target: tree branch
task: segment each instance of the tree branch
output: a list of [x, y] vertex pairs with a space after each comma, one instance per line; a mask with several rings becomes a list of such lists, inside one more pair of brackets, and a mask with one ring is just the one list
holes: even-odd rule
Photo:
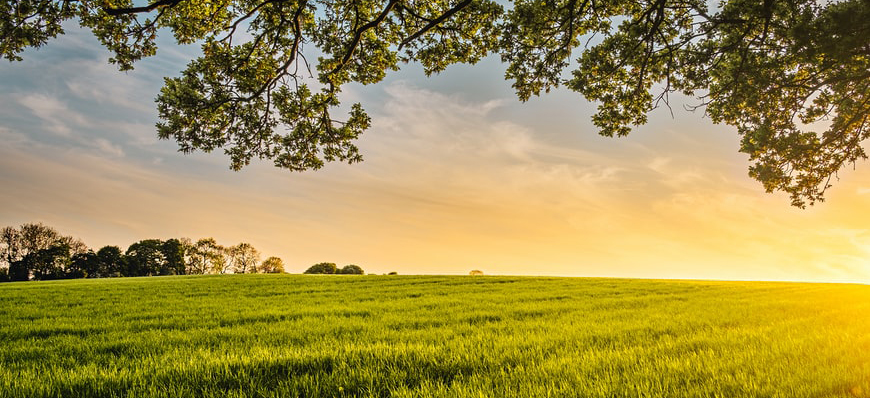
[[472, 0], [464, 0], [437, 18], [431, 21], [421, 29], [406, 39], [402, 41], [398, 47], [399, 51], [403, 47], [424, 34], [433, 28], [449, 18], [454, 14], [464, 8], [471, 4]]
[[376, 18], [354, 31], [354, 36], [342, 60], [329, 74], [334, 74], [341, 70], [349, 61], [358, 46], [364, 32], [377, 26], [384, 20], [392, 9], [400, 0], [391, 0]]
[[116, 16], [138, 13], [149, 12], [160, 7], [166, 6], [171, 7], [176, 5], [183, 0], [160, 0], [145, 6], [141, 7], [121, 8], [102, 8], [108, 15]]

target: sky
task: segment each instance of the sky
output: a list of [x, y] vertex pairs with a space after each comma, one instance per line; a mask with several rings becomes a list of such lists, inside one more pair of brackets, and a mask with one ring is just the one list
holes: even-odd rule
[[106, 62], [110, 55], [87, 32], [73, 27], [43, 48], [25, 51], [23, 62], [0, 62], [0, 227], [40, 221], [97, 249], [108, 244], [125, 247], [145, 238], [213, 237], [226, 246], [248, 241], [265, 256], [281, 256], [289, 272], [300, 272], [316, 262], [357, 263], [370, 273], [431, 274], [466, 274], [474, 268], [493, 275], [509, 275], [847, 282], [870, 283], [870, 165], [862, 163], [841, 172], [823, 203], [804, 210], [791, 207], [785, 193], [766, 194], [760, 184], [747, 176], [748, 156], [738, 153], [738, 136], [731, 126], [715, 125], [701, 113], [681, 110], [694, 99], [674, 98], [672, 115], [666, 108], [653, 111], [649, 122], [624, 138], [599, 137], [590, 119], [596, 107], [576, 93], [559, 89], [523, 104], [517, 100], [496, 56], [473, 66], [455, 64], [439, 75], [426, 78], [419, 67], [411, 64], [375, 85], [345, 87], [343, 103], [362, 102], [374, 124], [357, 142], [366, 161], [352, 165], [332, 163], [317, 171], [294, 173], [258, 161], [239, 172], [229, 171], [229, 160], [220, 152], [182, 155], [173, 141], [157, 140], [155, 99], [165, 76], [177, 76], [197, 49], [163, 44], [156, 56], [137, 63], [135, 71], [121, 72]]

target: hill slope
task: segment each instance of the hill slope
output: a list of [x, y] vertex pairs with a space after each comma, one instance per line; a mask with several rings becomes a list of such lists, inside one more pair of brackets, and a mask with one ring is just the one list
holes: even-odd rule
[[0, 397], [545, 397], [870, 397], [870, 286], [853, 285], [597, 279], [574, 278], [242, 275], [235, 276], [165, 277], [0, 284]]

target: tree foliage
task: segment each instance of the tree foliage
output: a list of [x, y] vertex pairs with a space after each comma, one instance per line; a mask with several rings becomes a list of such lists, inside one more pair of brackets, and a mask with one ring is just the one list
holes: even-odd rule
[[228, 261], [233, 272], [238, 273], [252, 273], [256, 271], [256, 267], [260, 260], [260, 253], [250, 244], [244, 242], [226, 249]]
[[131, 244], [125, 252], [116, 246], [104, 246], [95, 252], [87, 247], [80, 239], [62, 235], [52, 228], [38, 223], [29, 223], [18, 228], [8, 227], [0, 229], [0, 282], [59, 279], [149, 276], [171, 275], [232, 273], [284, 273], [284, 262], [278, 257], [269, 257], [259, 265], [260, 254], [250, 243], [242, 243], [227, 248], [219, 244], [214, 238], [203, 238], [194, 243], [190, 238], [146, 239]]
[[88, 252], [75, 254], [71, 257], [70, 266], [65, 275], [68, 278], [94, 278], [99, 276], [101, 266], [100, 259], [96, 253], [91, 250], [86, 251]]
[[29, 280], [32, 276], [36, 279], [57, 279], [63, 277], [71, 261], [72, 256], [84, 254], [88, 251], [87, 246], [79, 239], [61, 234], [55, 229], [40, 223], [26, 223], [17, 228], [10, 226], [0, 229], [0, 269], [6, 269], [6, 279], [13, 280]]
[[164, 242], [158, 239], [145, 239], [130, 245], [125, 254], [126, 270], [122, 276], [145, 276], [168, 275], [173, 274], [174, 269], [170, 267], [163, 250]]
[[360, 266], [352, 264], [350, 264], [343, 267], [335, 273], [341, 274], [356, 275], [362, 275], [366, 273], [364, 271]]
[[171, 275], [182, 275], [186, 274], [185, 252], [186, 248], [180, 240], [175, 238], [171, 238], [161, 243], [160, 249], [165, 261], [165, 273]]
[[105, 246], [96, 252], [100, 265], [98, 273], [98, 277], [114, 277], [121, 276], [122, 272], [126, 269], [126, 259], [120, 248], [116, 246]]
[[63, 279], [67, 276], [71, 263], [70, 247], [66, 244], [62, 243], [58, 243], [47, 248], [30, 252], [21, 259], [15, 262], [10, 266], [10, 270], [15, 270], [13, 280], [28, 280], [32, 277], [33, 280], [48, 280]]
[[285, 272], [284, 268], [284, 264], [281, 258], [276, 257], [272, 256], [263, 261], [260, 265], [254, 272], [265, 273], [281, 273]]
[[867, 157], [861, 145], [870, 136], [870, 3], [866, 0], [819, 2], [812, 0], [727, 0], [712, 8], [705, 0], [590, 1], [586, 0], [513, 0], [507, 8], [491, 0], [286, 0], [218, 0], [155, 0], [147, 5], [127, 0], [1, 0], [0, 55], [14, 61], [26, 47], [39, 47], [63, 31], [62, 22], [73, 19], [89, 29], [113, 54], [110, 61], [127, 71], [140, 58], [156, 54], [157, 32], [171, 32], [179, 44], [199, 43], [203, 52], [177, 77], [167, 78], [158, 98], [158, 137], [176, 140], [182, 152], [223, 150], [236, 170], [256, 158], [272, 160], [276, 166], [294, 170], [318, 169], [326, 161], [356, 162], [362, 159], [353, 142], [371, 123], [361, 104], [353, 104], [345, 117], [334, 117], [342, 87], [351, 81], [370, 85], [407, 62], [419, 62], [427, 74], [440, 72], [453, 63], [474, 63], [490, 53], [499, 53], [519, 98], [524, 101], [561, 84], [600, 104], [592, 120], [605, 136], [623, 136], [646, 121], [650, 110], [669, 103], [669, 94], [676, 92], [697, 96], [697, 104], [715, 122], [733, 125], [742, 139], [740, 148], [753, 162], [749, 172], [769, 191], [781, 190], [791, 194], [792, 204], [802, 207], [820, 200], [841, 167]]
[[302, 273], [307, 274], [335, 274], [337, 270], [337, 267], [335, 263], [326, 262], [322, 262], [313, 265], [307, 269]]
[[5, 266], [9, 266], [10, 264], [19, 260], [31, 253], [46, 249], [62, 240], [62, 235], [56, 230], [41, 223], [26, 223], [17, 228], [10, 226], [4, 227], [0, 232], [0, 261]]
[[192, 252], [191, 261], [188, 265], [191, 274], [225, 273], [226, 267], [225, 248], [221, 245], [213, 238], [204, 238], [197, 241], [191, 248]]
[[364, 270], [360, 266], [351, 264], [345, 266], [341, 268], [338, 268], [335, 263], [327, 262], [324, 262], [313, 265], [303, 272], [305, 274], [338, 274], [361, 275], [365, 274]]

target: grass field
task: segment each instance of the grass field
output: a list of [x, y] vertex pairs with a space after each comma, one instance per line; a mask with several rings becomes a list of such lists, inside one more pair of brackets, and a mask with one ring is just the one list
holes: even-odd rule
[[165, 277], [14, 283], [0, 284], [0, 397], [683, 397], [870, 397], [870, 286], [856, 285], [561, 278], [482, 277], [239, 275], [235, 276]]

